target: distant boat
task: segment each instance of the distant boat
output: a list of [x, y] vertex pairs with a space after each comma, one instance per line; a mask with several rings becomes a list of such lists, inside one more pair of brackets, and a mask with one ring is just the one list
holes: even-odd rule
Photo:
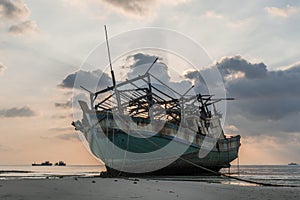
[[52, 166], [52, 163], [48, 161], [44, 161], [46, 162], [38, 163], [33, 163], [32, 166]]
[[60, 161], [56, 163], [55, 162], [55, 166], [66, 166], [66, 163], [62, 161]]
[[292, 162], [287, 165], [299, 165], [296, 163]]

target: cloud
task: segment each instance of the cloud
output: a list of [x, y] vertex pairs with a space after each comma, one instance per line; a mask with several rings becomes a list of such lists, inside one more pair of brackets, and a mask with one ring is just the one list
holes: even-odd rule
[[[132, 55], [126, 58], [129, 59], [127, 60], [133, 59], [134, 63], [130, 66], [132, 69], [138, 66], [140, 66], [146, 64], [152, 64], [155, 60], [157, 57], [158, 56], [154, 56], [141, 53], [137, 53], [137, 54]], [[162, 59], [160, 58], [159, 58], [160, 60]]]
[[150, 14], [150, 10], [153, 10], [154, 5], [156, 4], [156, 0], [101, 0], [103, 1], [95, 0], [88, 0], [84, 1], [76, 0], [64, 0], [64, 3], [66, 3], [71, 6], [73, 6], [79, 8], [89, 8], [93, 6], [94, 7], [103, 7], [103, 3], [108, 7], [106, 8], [112, 9], [123, 14], [127, 16], [143, 17], [148, 15]]
[[11, 34], [18, 35], [29, 34], [38, 32], [38, 28], [36, 22], [32, 20], [29, 19], [30, 12], [28, 8], [23, 1], [24, 0], [0, 0], [0, 17], [7, 19], [7, 23], [9, 26], [8, 32]]
[[[300, 84], [300, 64], [298, 63], [293, 65], [288, 68], [280, 70], [269, 70], [264, 63], [251, 63], [238, 56], [224, 58], [215, 64], [215, 65], [219, 70], [223, 78], [227, 92], [227, 96], [234, 97], [236, 101], [228, 103], [227, 112], [227, 118], [234, 123], [232, 124], [247, 134], [270, 134], [279, 135], [283, 132], [300, 132], [300, 125], [296, 122], [300, 120], [300, 88], [298, 87]], [[189, 72], [187, 77], [193, 79], [197, 78], [197, 76], [192, 76], [197, 72]], [[201, 70], [199, 74], [204, 74]]]
[[153, 0], [102, 0], [105, 2], [111, 5], [115, 8], [119, 9], [124, 12], [128, 14], [132, 14], [141, 16], [146, 15], [149, 13], [150, 9], [149, 8], [156, 2]]
[[12, 25], [9, 29], [9, 33], [11, 33], [17, 35], [21, 35], [27, 33], [37, 33], [38, 31], [37, 25], [36, 22], [30, 20], [26, 20], [28, 21], [25, 21], [15, 25]]
[[72, 140], [80, 140], [78, 134], [74, 132], [75, 133], [71, 133], [61, 134], [57, 136], [56, 137], [63, 140], [69, 140], [67, 141]]
[[223, 19], [225, 18], [223, 15], [215, 13], [217, 12], [210, 10], [208, 11], [207, 11], [202, 15], [208, 18]]
[[[142, 75], [146, 72], [157, 57], [158, 57], [158, 61], [153, 65], [149, 72], [153, 75], [158, 79], [168, 86], [174, 89], [175, 88], [177, 92], [182, 94], [186, 92], [192, 85], [191, 81], [186, 79], [175, 81], [171, 81], [171, 79], [168, 66], [163, 59], [155, 55], [151, 55], [142, 53], [137, 53], [126, 58], [127, 61], [130, 60], [130, 64], [129, 68], [130, 70], [127, 74], [128, 79], [134, 78], [140, 75]], [[161, 89], [165, 92], [172, 96], [174, 96], [174, 94], [165, 88], [159, 88]], [[152, 83], [154, 83], [158, 85], [161, 85], [161, 83], [154, 79], [151, 79]]]
[[4, 17], [8, 19], [17, 20], [23, 19], [28, 17], [30, 12], [29, 11], [29, 10], [22, 0], [0, 0], [0, 16]]
[[298, 13], [298, 8], [288, 5], [287, 6], [282, 8], [274, 7], [265, 7], [265, 11], [269, 14], [273, 16], [281, 17], [286, 18], [293, 14]]
[[0, 117], [12, 118], [17, 117], [29, 117], [36, 116], [36, 114], [32, 109], [27, 106], [25, 106], [20, 108], [16, 107], [10, 108], [8, 109], [4, 109], [0, 110]]
[[236, 133], [235, 134], [239, 132], [239, 130], [236, 126], [232, 125], [229, 125], [225, 126], [226, 133], [227, 132], [232, 133]]
[[[88, 71], [80, 70], [72, 73], [66, 76], [58, 86], [58, 87], [66, 89], [71, 89], [74, 87], [81, 90], [80, 85], [92, 91], [98, 91], [112, 85], [112, 81], [111, 77], [107, 74], [98, 69], [99, 70]], [[136, 53], [138, 54], [131, 55], [126, 58], [129, 64], [127, 66], [123, 66], [123, 68], [128, 68], [129, 70], [126, 75], [126, 78], [130, 79], [138, 76], [144, 74], [157, 57], [158, 56], [140, 53]], [[168, 66], [163, 62], [162, 58], [159, 58], [150, 71], [153, 75], [161, 81], [168, 85], [169, 87], [176, 88], [178, 93], [183, 93], [187, 91], [191, 86], [192, 82], [186, 79], [175, 82], [171, 80], [168, 70]], [[85, 96], [73, 96], [73, 100], [63, 103], [55, 103], [55, 107], [66, 108], [72, 106], [71, 101], [78, 102], [75, 100], [81, 99], [85, 99]], [[152, 82], [161, 85], [159, 82], [153, 79]], [[140, 83], [145, 84], [144, 81]]]
[[72, 118], [73, 116], [73, 114], [68, 114], [70, 115], [53, 115], [52, 118], [55, 119], [61, 119]]
[[190, 2], [190, 0], [167, 0], [163, 1], [153, 0], [102, 0], [105, 2], [110, 5], [114, 8], [120, 11], [126, 15], [136, 16], [143, 17], [151, 15], [151, 13], [155, 13], [156, 12], [156, 8], [155, 7], [164, 5], [173, 6], [177, 6], [177, 5]]
[[191, 2], [193, 0], [166, 0], [162, 1], [159, 1], [159, 3], [169, 5], [175, 5], [176, 6], [180, 4], [186, 4]]
[[50, 128], [49, 131], [58, 132], [62, 132], [74, 130], [75, 129], [71, 126], [69, 127], [62, 127]]
[[3, 73], [6, 68], [0, 61], [0, 74]]
[[[107, 86], [112, 86], [112, 82], [111, 78], [108, 74], [104, 73], [100, 70], [96, 70], [90, 71], [79, 70], [70, 74], [66, 76], [58, 86], [58, 87], [66, 89], [72, 89], [74, 86], [77, 90], [81, 86], [82, 86], [94, 92], [109, 87]], [[186, 92], [192, 85], [192, 82], [186, 79], [172, 82], [168, 70], [168, 66], [164, 63], [161, 57], [153, 66], [150, 72], [157, 78], [172, 88], [176, 88], [176, 91], [182, 94]], [[130, 69], [124, 77], [130, 79], [136, 77], [145, 73], [146, 71], [157, 57], [158, 56], [140, 53], [136, 53], [138, 54], [131, 55], [126, 58], [128, 65], [121, 67]], [[76, 104], [78, 99], [86, 99], [85, 94], [80, 93], [76, 94], [75, 92], [73, 98], [69, 101], [61, 103], [55, 103], [55, 106], [61, 108], [67, 108], [71, 106], [72, 102]], [[160, 88], [170, 95], [174, 95], [174, 93], [169, 91], [165, 88]], [[151, 81], [157, 85], [162, 85], [157, 80], [153, 79]], [[138, 84], [146, 85], [143, 81], [134, 84]], [[82, 91], [81, 87], [79, 91]]]
[[[91, 90], [96, 87], [97, 91], [99, 89], [107, 88], [105, 87], [112, 85], [112, 81], [108, 74], [104, 73], [100, 70], [88, 71], [80, 70], [75, 72], [74, 72], [66, 76], [63, 80], [58, 86], [62, 88], [67, 88], [72, 89], [74, 87], [74, 83], [78, 90], [80, 86], [82, 86]], [[75, 81], [77, 81], [77, 84], [75, 84]]]
[[[232, 57], [226, 57], [217, 62], [212, 66], [200, 71], [187, 71], [184, 77], [186, 78], [175, 82], [171, 80], [168, 67], [163, 58], [159, 58], [157, 62], [150, 71], [152, 73], [162, 81], [180, 93], [184, 93], [194, 82], [196, 92], [200, 92], [203, 94], [208, 93], [207, 87], [203, 78], [208, 79], [214, 79], [214, 68], [218, 69], [223, 79], [216, 81], [214, 87], [220, 87], [218, 81], [225, 85], [226, 89], [226, 96], [233, 97], [237, 100], [227, 103], [227, 118], [231, 121], [227, 127], [228, 131], [235, 132], [242, 132], [247, 135], [256, 134], [273, 134], [279, 137], [281, 132], [300, 132], [300, 123], [294, 123], [300, 120], [300, 87], [300, 63], [297, 63], [284, 69], [278, 70], [270, 70], [265, 63], [252, 63], [248, 61], [240, 56], [234, 56]], [[111, 84], [111, 78], [100, 70], [96, 70], [88, 72], [82, 70], [69, 74], [62, 82], [59, 87], [69, 88], [73, 87], [76, 76], [81, 76], [83, 81], [81, 85], [92, 88], [90, 81], [100, 87], [105, 88]], [[127, 78], [133, 78], [144, 73], [158, 56], [142, 53], [138, 53], [125, 58], [128, 64], [123, 68], [128, 68]], [[70, 102], [59, 103], [55, 106], [60, 107], [70, 106]], [[101, 75], [105, 78], [98, 80]]]
[[111, 9], [126, 16], [131, 17], [136, 17], [145, 19], [145, 17], [153, 17], [157, 11], [157, 7], [166, 5], [167, 6], [177, 6], [180, 4], [185, 4], [191, 1], [192, 0], [167, 0], [163, 1], [153, 0], [101, 0], [103, 1], [97, 0], [88, 0], [84, 1], [76, 0], [63, 0], [64, 3], [68, 5], [82, 9], [84, 8], [86, 9], [92, 7], [103, 7], [103, 2], [109, 10], [110, 9]]
[[[216, 64], [217, 67], [220, 71], [224, 78], [225, 79], [232, 78], [230, 79], [238, 78], [241, 76], [245, 76], [246, 79], [253, 79], [264, 78], [266, 75], [267, 71], [267, 67], [264, 63], [253, 64], [247, 61], [239, 56], [233, 56], [235, 57], [223, 58], [220, 62]], [[237, 75], [238, 76], [233, 76], [233, 75]]]
[[[144, 54], [140, 53], [138, 53], [127, 57], [127, 60], [132, 60], [132, 63], [130, 67], [131, 71], [127, 72], [129, 73], [127, 74], [128, 78], [133, 78], [139, 75], [141, 75], [145, 73], [146, 71], [151, 65], [157, 57], [158, 56]], [[161, 63], [162, 59], [160, 57], [159, 59], [154, 65], [150, 71], [153, 74], [158, 78], [163, 81], [168, 82], [170, 79], [170, 77], [168, 73], [168, 68], [166, 64], [162, 62]]]
[[[230, 123], [224, 129], [234, 134], [240, 133], [251, 136], [261, 134], [272, 135], [278, 137], [284, 137], [284, 133], [293, 133], [300, 132], [300, 123], [294, 123], [300, 120], [300, 90], [298, 86], [300, 85], [300, 63], [297, 63], [284, 69], [278, 70], [270, 70], [265, 63], [253, 63], [248, 61], [240, 56], [235, 56], [231, 57], [226, 57], [217, 62], [212, 66], [200, 71], [187, 71], [184, 77], [186, 78], [175, 82], [171, 80], [167, 63], [161, 57], [150, 71], [162, 81], [176, 90], [181, 93], [189, 88], [193, 81], [197, 90], [203, 93], [207, 93], [208, 91], [203, 78], [207, 79], [214, 78], [213, 74], [215, 71], [211, 68], [217, 68], [223, 79], [219, 80], [226, 88], [226, 96], [233, 97], [237, 100], [227, 103], [227, 113], [226, 117]], [[144, 74], [157, 56], [142, 53], [138, 53], [127, 57], [127, 65], [122, 67], [130, 69], [127, 73], [127, 78], [132, 78]], [[106, 87], [111, 84], [111, 79], [106, 73], [104, 76], [104, 82], [100, 81], [101, 85], [97, 79], [103, 74], [100, 70], [88, 71], [78, 71], [68, 75], [60, 85], [61, 87], [70, 88], [74, 85], [76, 75], [84, 77], [84, 80], [93, 80], [92, 82], [100, 85]], [[63, 106], [68, 104], [62, 103], [56, 106]], [[213, 87], [219, 87], [218, 81]], [[90, 85], [86, 82], [81, 85]]]
[[[196, 93], [206, 94], [210, 93], [209, 92], [204, 79], [203, 78], [203, 70], [201, 74], [199, 71], [195, 71], [194, 70], [190, 71], [186, 71], [184, 75], [185, 78], [189, 79], [194, 81], [194, 87], [195, 85], [194, 91], [195, 89]], [[210, 70], [206, 70], [206, 72], [211, 72], [210, 71]], [[208, 75], [210, 74], [206, 73], [207, 77], [210, 76]]]
[[[245, 73], [245, 77], [240, 77], [236, 79], [226, 81], [227, 93], [231, 96], [238, 98], [237, 104], [240, 112], [243, 112], [253, 118], [259, 120], [261, 119], [278, 120], [292, 114], [300, 112], [300, 104], [298, 103], [300, 100], [300, 89], [297, 87], [300, 83], [300, 65], [295, 65], [288, 69], [275, 71], [267, 70], [265, 65], [261, 63], [259, 64], [251, 64], [239, 59], [234, 59], [227, 64], [235, 67], [230, 67], [232, 75], [240, 72]], [[223, 66], [221, 64], [219, 68], [224, 76], [228, 76], [228, 70], [224, 75]]]
[[63, 0], [63, 2], [67, 7], [68, 5], [72, 6], [80, 8], [80, 7], [82, 8], [86, 6], [89, 2], [96, 2], [92, 0], [81, 1], [83, 0]]
[[254, 19], [250, 17], [248, 17], [240, 19], [232, 16], [222, 10], [215, 8], [215, 10], [209, 10], [203, 11], [203, 13], [199, 16], [203, 19], [202, 20], [208, 21], [206, 20], [210, 20], [210, 22], [216, 24], [216, 23], [218, 24], [214, 26], [222, 26], [224, 25], [228, 27], [226, 28], [235, 29], [245, 28], [248, 26], [252, 23], [253, 23]]
[[54, 107], [61, 108], [71, 108], [72, 107], [72, 103], [71, 100], [69, 100], [63, 103], [57, 103], [53, 104], [56, 106]]

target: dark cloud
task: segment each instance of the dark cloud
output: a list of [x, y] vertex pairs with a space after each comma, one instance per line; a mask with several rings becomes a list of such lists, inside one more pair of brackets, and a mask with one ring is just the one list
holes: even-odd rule
[[6, 67], [0, 62], [0, 75], [3, 71], [4, 73], [4, 71]]
[[[226, 81], [227, 92], [229, 96], [233, 96], [237, 99], [236, 104], [239, 112], [244, 112], [250, 118], [259, 120], [263, 119], [270, 120], [278, 120], [287, 116], [300, 112], [300, 88], [297, 86], [300, 85], [300, 66], [298, 65], [293, 66], [288, 69], [275, 71], [267, 70], [264, 64], [249, 64], [250, 63], [235, 68], [231, 73], [239, 72], [241, 71], [245, 72], [245, 76]], [[236, 60], [231, 63], [234, 65], [235, 63], [242, 64]], [[250, 75], [246, 75], [251, 70]], [[224, 74], [225, 77], [228, 74]]]
[[[148, 54], [137, 53], [127, 58], [128, 60], [132, 59], [133, 60], [133, 64], [130, 67], [131, 71], [127, 73], [128, 78], [133, 78], [139, 75], [140, 75], [144, 74], [155, 60], [157, 57], [158, 56], [146, 55]], [[153, 66], [150, 71], [151, 73], [161, 80], [165, 82], [169, 82], [170, 78], [169, 74], [168, 73], [168, 68], [166, 64], [162, 62], [162, 59], [159, 59]]]
[[217, 67], [225, 78], [228, 76], [233, 74], [237, 72], [244, 74], [245, 78], [248, 79], [255, 79], [264, 78], [266, 75], [267, 71], [267, 67], [264, 63], [253, 64], [247, 61], [239, 56], [234, 56], [236, 57], [225, 58], [221, 60], [222, 61], [216, 64]]
[[[280, 70], [271, 70], [263, 63], [251, 63], [239, 56], [235, 56], [222, 59], [214, 65], [199, 72], [191, 71], [187, 72], [184, 77], [190, 80], [183, 79], [173, 83], [168, 72], [168, 67], [161, 58], [157, 62], [150, 71], [162, 81], [178, 91], [186, 91], [190, 86], [192, 80], [201, 93], [207, 93], [207, 88], [203, 77], [210, 79], [214, 79], [212, 67], [218, 68], [222, 79], [217, 81], [223, 81], [226, 88], [226, 96], [233, 97], [237, 100], [227, 103], [227, 119], [231, 123], [227, 125], [233, 125], [245, 135], [252, 135], [267, 134], [281, 137], [283, 133], [293, 133], [300, 132], [300, 64], [296, 64], [288, 68]], [[107, 74], [103, 74], [100, 70], [90, 72], [80, 71], [68, 75], [59, 86], [67, 88], [73, 87], [76, 75], [80, 74], [86, 80], [92, 80], [100, 86], [106, 87], [111, 84], [111, 79]], [[128, 57], [131, 63], [128, 67], [130, 70], [127, 75], [129, 79], [145, 73], [157, 56], [138, 53]], [[103, 75], [105, 81], [97, 82], [100, 75]], [[89, 85], [88, 83], [83, 83], [82, 86]], [[217, 82], [214, 87], [219, 87]]]
[[53, 104], [56, 106], [54, 107], [61, 108], [71, 108], [72, 107], [72, 103], [69, 99], [69, 101], [67, 101], [63, 103], [57, 103]]
[[[232, 125], [237, 126], [238, 130], [237, 134], [240, 134], [245, 137], [270, 136], [274, 138], [277, 138], [281, 140], [289, 140], [290, 142], [296, 139], [300, 139], [300, 123], [296, 123], [300, 120], [300, 114], [292, 114], [278, 120], [274, 120], [262, 119], [258, 120], [256, 119], [250, 118], [242, 112], [238, 113], [236, 112], [232, 112], [232, 108], [236, 103], [236, 101], [229, 103], [232, 105], [228, 109], [229, 113], [225, 116], [227, 125]], [[299, 135], [296, 137], [292, 136], [294, 135]]]
[[11, 26], [8, 30], [9, 33], [16, 35], [21, 35], [30, 33], [34, 33], [38, 32], [38, 30], [36, 22], [29, 19], [30, 12], [26, 5], [24, 4], [23, 0], [0, 0], [0, 18], [2, 18], [7, 19], [7, 23]]
[[[169, 69], [167, 65], [162, 58], [158, 58], [158, 60], [152, 67], [149, 72], [153, 75], [158, 79], [168, 86], [174, 89], [178, 92], [182, 94], [186, 92], [192, 85], [192, 81], [185, 79], [176, 81], [171, 81], [171, 78], [169, 73]], [[140, 53], [138, 53], [127, 57], [127, 60], [131, 60], [132, 61], [130, 67], [129, 65], [130, 70], [127, 74], [128, 79], [133, 78], [134, 78], [145, 73], [158, 56]], [[174, 93], [167, 89], [168, 88], [160, 87], [160, 89], [171, 96], [174, 96]], [[152, 78], [152, 82], [157, 84], [156, 86], [160, 85], [161, 87], [161, 83]]]
[[54, 119], [64, 119], [73, 117], [73, 114], [68, 114], [70, 115], [55, 115], [51, 117]]
[[0, 0], [0, 16], [2, 16], [8, 19], [18, 20], [26, 18], [29, 14], [29, 10], [28, 9], [22, 0]]
[[57, 136], [56, 137], [63, 140], [69, 140], [67, 141], [72, 140], [80, 140], [78, 135], [75, 131], [74, 133], [71, 133], [61, 134]]
[[[102, 89], [107, 87], [108, 86], [112, 85], [112, 81], [108, 74], [104, 73], [100, 70], [88, 71], [81, 70], [74, 72], [66, 76], [64, 79], [58, 86], [62, 88], [73, 88], [74, 84], [77, 89], [81, 86], [91, 90], [96, 86], [96, 90]], [[75, 81], [77, 81], [76, 83], [75, 85]]]
[[62, 127], [50, 128], [49, 131], [58, 132], [62, 132], [74, 130], [75, 129], [71, 126], [69, 127]]
[[116, 8], [118, 8], [122, 10], [124, 12], [129, 14], [138, 15], [142, 16], [147, 14], [149, 10], [149, 6], [156, 2], [153, 0], [104, 0], [102, 1], [106, 2]]
[[0, 117], [5, 117], [9, 118], [18, 117], [31, 117], [36, 115], [36, 114], [32, 109], [27, 106], [26, 106], [19, 108], [15, 107], [8, 109], [4, 109], [0, 110]]
[[[296, 64], [284, 70], [269, 70], [265, 64], [261, 63], [251, 63], [247, 61], [239, 56], [234, 56], [236, 57], [225, 58], [211, 67], [217, 67], [219, 70], [223, 79], [227, 92], [227, 96], [236, 98], [236, 101], [227, 103], [227, 118], [246, 134], [271, 134], [275, 135], [284, 132], [300, 132], [300, 128], [299, 124], [300, 120], [300, 65]], [[190, 72], [185, 76], [192, 79], [197, 79], [196, 72]], [[198, 72], [202, 75], [202, 71]], [[200, 79], [198, 82], [202, 82]]]
[[[137, 54], [132, 55], [127, 58], [128, 59], [134, 58], [132, 59], [134, 59], [134, 63], [129, 67], [133, 68], [146, 64], [150, 65], [149, 66], [154, 62], [157, 57], [158, 56], [154, 56], [141, 53], [137, 53]], [[161, 58], [160, 59], [161, 61]]]
[[[82, 89], [78, 87], [82, 86], [92, 91], [97, 91], [101, 89], [107, 88], [107, 87], [112, 85], [112, 81], [111, 77], [107, 74], [98, 69], [99, 70], [89, 71], [80, 70], [72, 73], [66, 76], [63, 80], [57, 87], [72, 89], [74, 87], [80, 89]], [[130, 69], [127, 73], [127, 78], [134, 78], [140, 75], [144, 74], [157, 57], [157, 56], [139, 53], [127, 57], [126, 59], [130, 61], [130, 65], [125, 67], [127, 67]], [[176, 82], [170, 82], [170, 76], [168, 72], [168, 67], [160, 58], [153, 66], [150, 72], [161, 81], [165, 83], [170, 86], [176, 86], [180, 92], [183, 91], [185, 92], [192, 84], [190, 80], [184, 80]], [[71, 106], [71, 102], [67, 102], [63, 103], [55, 103], [55, 107], [66, 107]], [[73, 97], [73, 101], [75, 98], [75, 101], [82, 97]], [[145, 84], [144, 82], [141, 83]]]
[[184, 74], [184, 76], [185, 78], [190, 79], [194, 81], [194, 85], [195, 87], [194, 89], [196, 93], [207, 94], [209, 93], [208, 90], [205, 80], [203, 78], [203, 72], [202, 74], [198, 71], [189, 71]]
[[18, 24], [14, 25], [11, 26], [8, 31], [9, 31], [9, 33], [17, 35], [21, 35], [27, 33], [34, 33], [38, 31], [37, 26], [35, 22], [30, 20], [29, 20], [22, 22]]
[[[207, 82], [206, 84], [205, 80], [212, 80], [213, 84], [210, 83], [210, 86], [218, 87], [224, 83], [237, 78], [238, 77], [244, 77], [247, 79], [259, 79], [265, 77], [267, 72], [266, 65], [262, 63], [256, 64], [252, 64], [243, 59], [239, 56], [230, 57], [224, 58], [219, 62], [209, 68], [204, 69], [200, 71], [190, 71], [186, 72], [185, 77], [194, 80], [195, 88], [198, 92], [203, 93], [208, 93]], [[220, 80], [216, 75], [216, 69], [221, 74]], [[214, 68], [215, 70], [211, 70]]]

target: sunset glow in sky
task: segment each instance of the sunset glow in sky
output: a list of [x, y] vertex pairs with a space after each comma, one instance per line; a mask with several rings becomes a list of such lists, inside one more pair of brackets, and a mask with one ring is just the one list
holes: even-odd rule
[[[73, 120], [70, 100], [72, 96], [72, 90], [67, 83], [67, 77], [77, 72], [91, 50], [104, 41], [103, 25], [108, 25], [110, 37], [135, 29], [147, 27], [156, 27], [174, 30], [190, 38], [202, 45], [222, 74], [228, 96], [237, 98], [228, 104], [224, 131], [230, 135], [240, 134], [242, 138], [240, 157], [240, 164], [286, 164], [290, 162], [300, 163], [300, 36], [300, 2], [289, 0], [278, 1], [270, 0], [241, 1], [237, 0], [130, 0], [54, 0], [50, 1], [30, 0], [0, 0], [0, 151], [0, 164], [29, 164], [46, 160], [54, 162], [62, 160], [69, 164], [100, 164], [85, 148], [71, 124]], [[197, 77], [191, 72], [184, 77], [196, 81]]]

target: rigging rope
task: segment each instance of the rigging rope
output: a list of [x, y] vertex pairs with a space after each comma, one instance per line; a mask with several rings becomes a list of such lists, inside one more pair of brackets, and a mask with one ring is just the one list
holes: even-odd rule
[[266, 183], [255, 181], [250, 180], [237, 177], [231, 176], [232, 175], [227, 175], [223, 173], [214, 171], [205, 167], [202, 166], [194, 163], [190, 161], [180, 157], [179, 159], [180, 159], [203, 170], [210, 172], [216, 175], [221, 176], [232, 179], [238, 180], [244, 182], [255, 184], [263, 186], [267, 186], [282, 187], [300, 187], [300, 186], [294, 185], [286, 185], [278, 184]]

